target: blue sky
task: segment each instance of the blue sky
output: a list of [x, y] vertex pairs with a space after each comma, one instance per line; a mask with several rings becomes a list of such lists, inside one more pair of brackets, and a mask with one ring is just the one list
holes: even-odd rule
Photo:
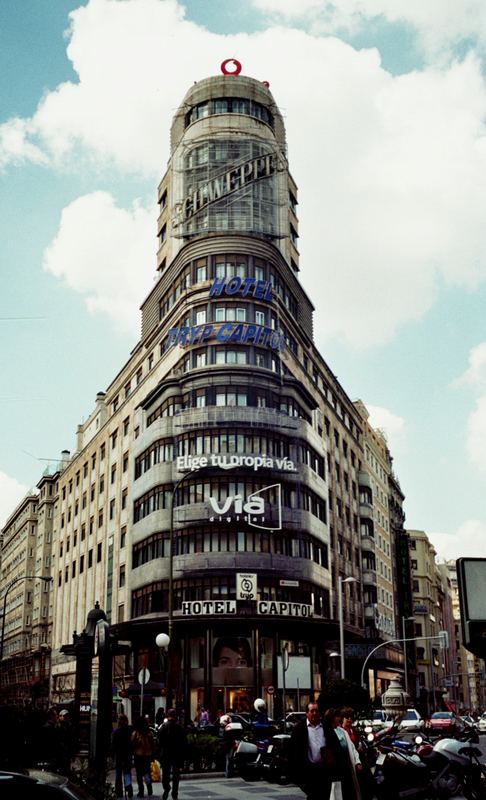
[[3, 288], [0, 303], [0, 525], [61, 449], [74, 450], [76, 426], [91, 413], [97, 391], [105, 389], [128, 356], [139, 335], [139, 305], [155, 279], [156, 187], [167, 165], [171, 116], [192, 82], [217, 72], [224, 58], [238, 57], [246, 74], [267, 81], [285, 117], [291, 170], [299, 188], [301, 279], [316, 305], [315, 337], [322, 353], [352, 399], [360, 398], [370, 407], [372, 423], [386, 431], [403, 491], [408, 527], [425, 529], [442, 557], [486, 556], [485, 480], [486, 476], [486, 141], [485, 14], [482, 0], [345, 0], [333, 5], [325, 0], [92, 0], [80, 4], [69, 0], [4, 0], [0, 5], [0, 192], [0, 264]]

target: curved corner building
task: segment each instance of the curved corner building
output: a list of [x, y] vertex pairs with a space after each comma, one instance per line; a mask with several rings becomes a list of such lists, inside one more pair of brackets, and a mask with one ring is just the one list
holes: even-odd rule
[[286, 641], [301, 659], [301, 692], [307, 695], [320, 687], [313, 684], [322, 658], [323, 622], [330, 614], [329, 540], [324, 445], [316, 426], [316, 403], [299, 376], [303, 362], [298, 351], [312, 340], [312, 305], [298, 281], [296, 189], [288, 171], [284, 124], [268, 87], [242, 75], [222, 75], [197, 82], [186, 95], [172, 122], [170, 165], [159, 189], [159, 281], [142, 307], [142, 336], [147, 348], [156, 340], [170, 369], [143, 401], [140, 434], [134, 445], [132, 615], [142, 645], [155, 616], [159, 627], [168, 613], [173, 654], [168, 684], [180, 701], [190, 699], [192, 719], [198, 703], [213, 709], [251, 710], [253, 700], [278, 683], [277, 656]]
[[[157, 281], [142, 306], [142, 338], [106, 391], [97, 394], [95, 410], [77, 431], [76, 453], [64, 464], [56, 490], [53, 637], [51, 702], [65, 702], [73, 693], [76, 648], [63, 645], [85, 626], [87, 613], [98, 599], [113, 629], [130, 654], [114, 658], [114, 683], [122, 697], [141, 696], [137, 676], [145, 666], [152, 676], [142, 698], [149, 714], [168, 701], [178, 703], [193, 720], [198, 705], [217, 710], [248, 711], [257, 697], [264, 697], [274, 717], [282, 712], [284, 680], [287, 707], [300, 705], [317, 696], [327, 678], [339, 676], [340, 630], [356, 647], [346, 652], [348, 676], [357, 679], [363, 659], [363, 636], [373, 639], [394, 628], [393, 568], [384, 569], [387, 507], [381, 507], [380, 536], [374, 537], [373, 495], [386, 493], [387, 453], [376, 445], [364, 459], [365, 408], [351, 401], [313, 344], [312, 304], [299, 282], [297, 191], [288, 169], [284, 124], [268, 86], [240, 74], [214, 76], [193, 84], [175, 115], [171, 131], [171, 157], [159, 190]], [[171, 636], [168, 654], [160, 653], [154, 641], [161, 632]], [[288, 669], [282, 673], [282, 650], [289, 653]]]

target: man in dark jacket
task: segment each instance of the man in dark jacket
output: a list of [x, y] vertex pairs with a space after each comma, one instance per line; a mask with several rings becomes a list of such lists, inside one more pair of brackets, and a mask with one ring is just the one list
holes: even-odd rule
[[298, 723], [292, 731], [290, 747], [291, 770], [293, 779], [306, 795], [309, 800], [329, 800], [332, 782], [339, 779], [342, 767], [341, 747], [335, 732], [327, 722], [322, 722], [318, 704], [310, 702], [307, 707], [306, 720]]
[[171, 787], [171, 776], [172, 778], [172, 796], [173, 800], [177, 800], [180, 777], [180, 771], [185, 759], [187, 747], [187, 737], [184, 730], [177, 720], [177, 714], [175, 709], [168, 709], [166, 720], [159, 729], [158, 738], [162, 774], [163, 800], [167, 800]]
[[115, 789], [117, 797], [123, 797], [125, 792], [128, 798], [133, 797], [132, 774], [132, 746], [131, 737], [133, 729], [129, 724], [128, 717], [124, 714], [120, 714], [118, 718], [118, 727], [113, 731], [112, 738], [112, 753], [114, 758], [115, 774]]

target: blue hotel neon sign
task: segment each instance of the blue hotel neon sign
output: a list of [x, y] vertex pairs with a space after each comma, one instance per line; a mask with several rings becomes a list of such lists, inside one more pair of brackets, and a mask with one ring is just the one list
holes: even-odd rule
[[[218, 343], [227, 344], [237, 343], [242, 344], [251, 343], [258, 346], [266, 347], [281, 352], [285, 349], [285, 341], [283, 333], [268, 327], [253, 324], [224, 322], [219, 327], [212, 324], [204, 324], [193, 326], [183, 326], [169, 329], [167, 336], [167, 346], [171, 347], [176, 345], [187, 346], [203, 343], [211, 339], [215, 338]], [[235, 276], [230, 278], [215, 279], [210, 288], [209, 297], [234, 296], [238, 294], [244, 297], [252, 297], [269, 303], [273, 298], [271, 283], [251, 277], [242, 277]]]

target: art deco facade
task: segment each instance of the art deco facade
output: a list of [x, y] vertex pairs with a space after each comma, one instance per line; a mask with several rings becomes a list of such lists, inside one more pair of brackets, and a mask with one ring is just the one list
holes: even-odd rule
[[[130, 656], [115, 660], [115, 689], [128, 697], [140, 667], [149, 667], [153, 682], [146, 701], [160, 705], [165, 683], [192, 716], [200, 702], [215, 712], [218, 708], [248, 709], [257, 695], [282, 708], [280, 656], [288, 648], [287, 705], [314, 697], [335, 668], [330, 653], [338, 648], [338, 578], [355, 577], [346, 587], [344, 619], [347, 646], [390, 638], [395, 631], [387, 447], [368, 423], [364, 405], [352, 403], [313, 342], [313, 304], [299, 282], [297, 188], [289, 172], [283, 119], [267, 85], [239, 74], [213, 77], [194, 83], [173, 118], [169, 165], [159, 187], [157, 280], [141, 308], [141, 340], [106, 391], [98, 394], [94, 411], [78, 429], [75, 451], [51, 480], [57, 487], [53, 534], [54, 609], [51, 700], [63, 703], [73, 696], [74, 663], [65, 646], [85, 626], [87, 613], [98, 599], [116, 635], [130, 644]], [[170, 660], [162, 662], [154, 638], [171, 626]], [[358, 680], [362, 658], [349, 651], [348, 674]], [[390, 649], [388, 668], [400, 659]]]

